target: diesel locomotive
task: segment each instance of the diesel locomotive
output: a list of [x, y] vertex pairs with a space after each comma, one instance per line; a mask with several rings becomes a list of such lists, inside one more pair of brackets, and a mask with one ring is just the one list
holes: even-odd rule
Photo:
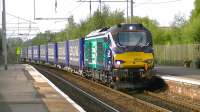
[[122, 80], [126, 80], [124, 81], [130, 80], [136, 76], [141, 76], [139, 75], [144, 74], [149, 70], [153, 69], [154, 65], [154, 62], [152, 38], [150, 31], [147, 29], [141, 24], [120, 24], [109, 28], [105, 28], [91, 32], [90, 34], [85, 37], [84, 52], [84, 71], [89, 71], [85, 73], [86, 75], [91, 74], [90, 78], [91, 77], [94, 77], [108, 83], [113, 83], [122, 82]]

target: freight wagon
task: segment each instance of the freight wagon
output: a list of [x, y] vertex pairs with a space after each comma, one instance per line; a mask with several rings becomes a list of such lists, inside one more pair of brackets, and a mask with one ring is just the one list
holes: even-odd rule
[[43, 63], [47, 63], [48, 61], [48, 47], [45, 43], [45, 45], [40, 45], [40, 62]]
[[33, 53], [32, 46], [29, 46], [28, 49], [28, 61], [31, 62], [33, 58]]
[[54, 64], [58, 64], [58, 58], [57, 47], [57, 43], [49, 43], [48, 46], [48, 63]]
[[82, 72], [83, 67], [84, 63], [83, 64], [84, 57], [83, 59], [84, 53], [84, 47], [83, 49], [84, 45], [83, 47], [84, 43], [84, 39], [82, 38], [79, 39], [71, 40], [68, 41], [68, 46], [69, 58], [68, 56], [69, 63], [69, 67], [73, 69], [75, 71]]
[[63, 41], [65, 42], [58, 42], [57, 45], [58, 61], [57, 65], [60, 65], [61, 67], [62, 68], [68, 65], [68, 41]]
[[32, 50], [33, 56], [33, 61], [38, 62], [40, 61], [40, 46], [38, 45], [34, 46], [32, 46], [32, 48], [33, 52]]
[[26, 58], [27, 60], [28, 54], [28, 49], [25, 47], [24, 46], [21, 50], [20, 55], [20, 60], [23, 62], [27, 61]]

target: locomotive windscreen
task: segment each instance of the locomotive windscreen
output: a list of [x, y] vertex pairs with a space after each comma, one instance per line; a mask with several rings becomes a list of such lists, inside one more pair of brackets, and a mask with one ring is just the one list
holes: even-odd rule
[[144, 46], [148, 43], [147, 40], [148, 40], [147, 37], [146, 33], [141, 31], [139, 32], [119, 32], [118, 35], [118, 39], [117, 39], [119, 44], [122, 46]]

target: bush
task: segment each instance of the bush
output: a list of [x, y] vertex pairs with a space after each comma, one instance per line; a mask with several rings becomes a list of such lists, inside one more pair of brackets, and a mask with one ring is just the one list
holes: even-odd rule
[[200, 68], [200, 58], [197, 58], [195, 62], [195, 66], [196, 68]]
[[188, 67], [187, 68], [191, 67], [192, 60], [185, 60], [184, 63], [184, 67]]

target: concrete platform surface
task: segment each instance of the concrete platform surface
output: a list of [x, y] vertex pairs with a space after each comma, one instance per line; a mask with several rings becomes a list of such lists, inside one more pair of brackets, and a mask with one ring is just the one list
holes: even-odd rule
[[188, 68], [183, 67], [179, 66], [157, 66], [156, 68], [155, 66], [155, 71], [161, 74], [162, 75], [170, 75], [180, 77], [188, 78], [193, 79], [200, 80], [200, 69]]
[[75, 102], [70, 102], [57, 91], [48, 83], [47, 79], [43, 78], [40, 73], [35, 70], [32, 66], [28, 65], [17, 64], [15, 65], [9, 65], [7, 71], [3, 70], [3, 67], [0, 67], [0, 112], [76, 112], [81, 110], [80, 107], [78, 109], [73, 103]]

